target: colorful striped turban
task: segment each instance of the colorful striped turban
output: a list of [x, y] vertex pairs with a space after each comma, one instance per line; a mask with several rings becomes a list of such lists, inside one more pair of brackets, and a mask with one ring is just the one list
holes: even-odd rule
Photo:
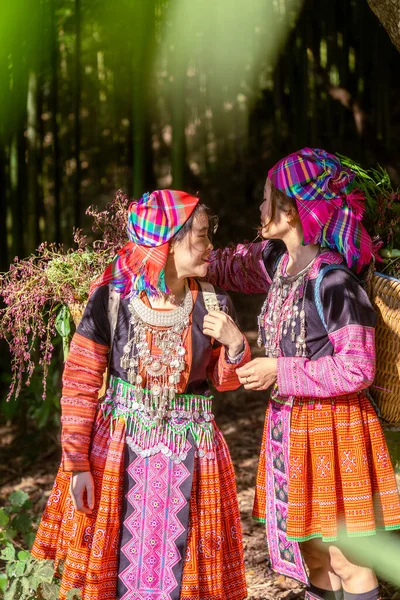
[[157, 190], [150, 194], [146, 193], [139, 201], [131, 203], [128, 210], [128, 218], [127, 233], [130, 241], [119, 251], [117, 256], [100, 277], [92, 283], [90, 293], [102, 285], [112, 283], [119, 291], [125, 295], [131, 291], [136, 292], [144, 290], [154, 295], [168, 292], [165, 281], [165, 267], [170, 246], [170, 241], [190, 217], [199, 202], [199, 198], [190, 195], [185, 192], [172, 190]]
[[362, 192], [354, 187], [355, 172], [341, 164], [337, 157], [321, 149], [313, 148], [305, 148], [282, 159], [269, 171], [268, 176], [275, 187], [290, 197], [295, 199], [303, 229], [305, 244], [320, 243], [322, 247], [328, 247], [336, 250], [343, 255], [348, 266], [359, 272], [365, 264], [369, 264], [374, 255], [371, 238], [361, 223], [365, 208], [365, 198]]

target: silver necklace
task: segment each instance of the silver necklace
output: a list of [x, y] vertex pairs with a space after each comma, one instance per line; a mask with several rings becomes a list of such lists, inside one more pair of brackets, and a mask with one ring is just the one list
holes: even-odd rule
[[152, 326], [171, 327], [181, 322], [187, 315], [191, 313], [193, 306], [193, 300], [192, 295], [188, 287], [185, 285], [185, 296], [181, 304], [175, 309], [165, 311], [159, 311], [145, 305], [139, 297], [135, 296], [131, 299], [129, 307], [132, 313], [135, 312], [143, 321]]
[[307, 332], [305, 306], [306, 292], [309, 279], [309, 273], [320, 252], [318, 253], [307, 266], [298, 273], [291, 275], [283, 274], [284, 257], [280, 260], [272, 281], [268, 295], [262, 307], [258, 320], [258, 346], [264, 344], [266, 356], [277, 358], [281, 353], [281, 340], [290, 333], [291, 342], [295, 345], [295, 356], [307, 356], [306, 339]]
[[[129, 323], [128, 340], [123, 349], [123, 354], [120, 360], [121, 367], [127, 371], [128, 382], [135, 386], [135, 395], [136, 401], [142, 404], [144, 410], [155, 417], [158, 424], [167, 416], [170, 402], [175, 397], [182, 373], [185, 369], [185, 364], [186, 349], [184, 343], [187, 336], [193, 304], [193, 299], [190, 289], [186, 285], [184, 299], [181, 305], [175, 309], [168, 311], [158, 311], [147, 306], [136, 296], [130, 300], [129, 307], [131, 315]], [[151, 347], [157, 347], [160, 352], [152, 354]], [[150, 335], [151, 345], [147, 342]], [[144, 372], [142, 377], [140, 371]]]

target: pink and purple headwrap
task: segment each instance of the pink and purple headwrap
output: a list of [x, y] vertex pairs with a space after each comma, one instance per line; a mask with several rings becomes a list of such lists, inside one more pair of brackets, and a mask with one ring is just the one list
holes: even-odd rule
[[361, 223], [365, 208], [365, 198], [360, 190], [353, 189], [355, 174], [350, 168], [343, 166], [337, 157], [321, 149], [313, 148], [305, 148], [280, 160], [268, 173], [268, 177], [276, 188], [295, 199], [304, 233], [304, 244], [320, 243], [322, 247], [328, 247], [336, 250], [343, 255], [348, 266], [359, 272], [363, 266], [369, 264], [374, 255], [371, 238]]
[[190, 195], [185, 192], [172, 190], [157, 190], [150, 194], [146, 193], [139, 201], [129, 204], [127, 231], [130, 240], [118, 253], [116, 257], [101, 276], [92, 283], [90, 294], [102, 285], [112, 283], [117, 289], [125, 295], [131, 291], [136, 292], [145, 290], [154, 295], [167, 292], [164, 271], [168, 255], [171, 239], [182, 227], [190, 217], [199, 202], [199, 198]]

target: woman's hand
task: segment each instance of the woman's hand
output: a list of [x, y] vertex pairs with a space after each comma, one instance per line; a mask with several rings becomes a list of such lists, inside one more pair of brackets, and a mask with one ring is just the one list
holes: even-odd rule
[[237, 369], [236, 372], [239, 378], [239, 380], [246, 390], [264, 390], [268, 388], [276, 381], [277, 375], [277, 358], [264, 358], [260, 357], [254, 359], [242, 367]]
[[[72, 475], [70, 485], [70, 491], [74, 507], [77, 512], [87, 514], [91, 514], [94, 507], [94, 483], [92, 475], [90, 471], [85, 471], [83, 472], [74, 472]], [[86, 506], [84, 495], [86, 491]]]
[[230, 357], [235, 357], [242, 351], [244, 346], [243, 335], [231, 317], [227, 314], [221, 311], [211, 311], [204, 317], [203, 329], [203, 333], [213, 338], [222, 344], [227, 347]]

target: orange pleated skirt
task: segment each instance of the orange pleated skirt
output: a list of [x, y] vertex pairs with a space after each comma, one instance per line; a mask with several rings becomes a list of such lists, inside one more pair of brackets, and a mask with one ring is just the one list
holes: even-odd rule
[[[400, 500], [395, 477], [383, 432], [376, 413], [365, 394], [361, 393], [329, 399], [295, 398], [292, 406], [290, 422], [288, 479], [287, 500], [287, 520], [285, 527], [288, 540], [302, 542], [314, 538], [320, 538], [326, 542], [336, 541], [342, 531], [350, 536], [361, 536], [374, 535], [377, 531], [400, 529]], [[258, 520], [266, 521], [266, 453], [270, 447], [267, 438], [267, 427], [265, 427], [257, 479], [256, 492], [253, 516]], [[282, 469], [283, 456], [276, 456], [273, 463], [278, 469]], [[272, 436], [281, 434], [272, 430]], [[266, 421], [268, 422], [268, 407]]]
[[[56, 566], [60, 561], [64, 562], [59, 600], [65, 600], [68, 589], [81, 588], [83, 600], [115, 600], [118, 571], [122, 503], [124, 495], [124, 469], [125, 423], [120, 420], [110, 437], [110, 420], [99, 412], [94, 429], [90, 457], [91, 469], [95, 485], [95, 508], [92, 515], [77, 514], [74, 509], [69, 491], [70, 474], [59, 470], [38, 530], [32, 553], [35, 558], [56, 560]], [[193, 480], [191, 491], [189, 525], [180, 596], [180, 600], [241, 600], [247, 596], [244, 568], [243, 546], [234, 470], [227, 446], [221, 433], [215, 426], [215, 460], [195, 458]], [[136, 598], [143, 598], [139, 591]]]

